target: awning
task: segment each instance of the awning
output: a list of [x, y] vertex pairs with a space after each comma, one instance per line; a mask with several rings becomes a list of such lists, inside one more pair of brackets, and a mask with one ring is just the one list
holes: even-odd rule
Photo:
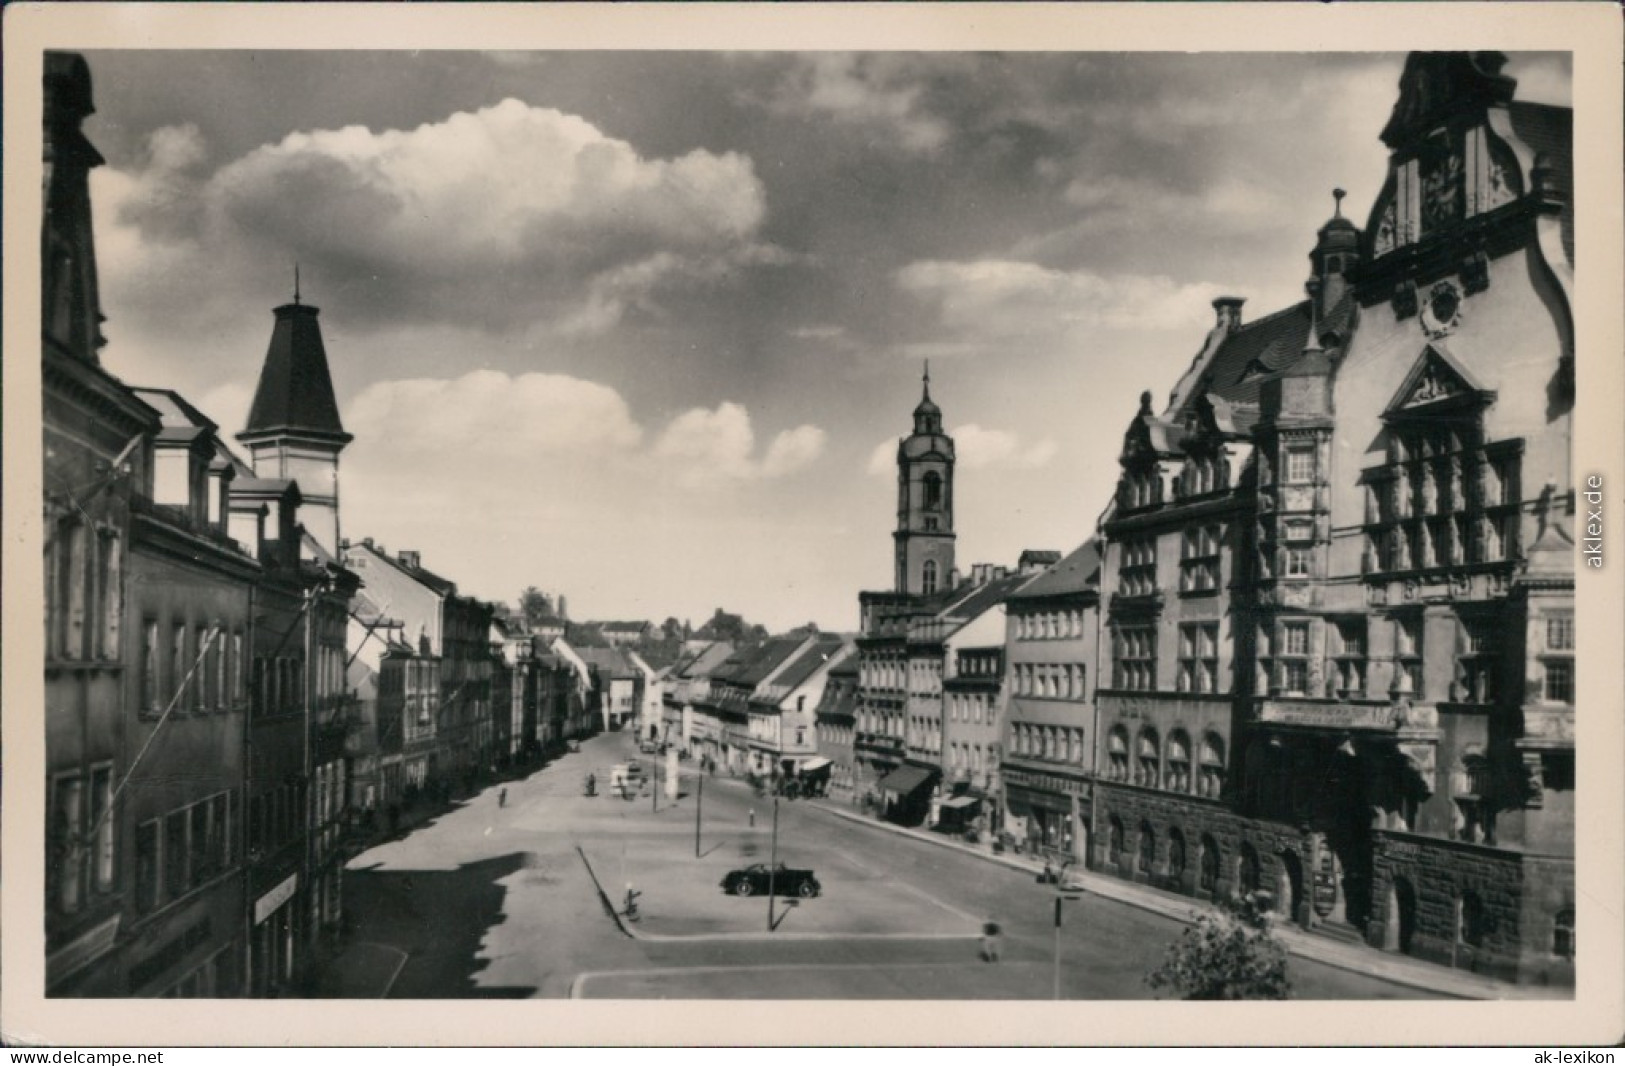
[[915, 791], [927, 783], [933, 775], [933, 771], [925, 768], [904, 765], [898, 768], [881, 780], [879, 787], [883, 790], [906, 795]]
[[973, 807], [981, 802], [980, 797], [966, 795], [949, 798], [940, 805], [942, 809], [953, 810], [961, 810]]
[[806, 760], [800, 765], [800, 769], [804, 772], [811, 772], [824, 769], [832, 765], [831, 760], [824, 757], [813, 757]]

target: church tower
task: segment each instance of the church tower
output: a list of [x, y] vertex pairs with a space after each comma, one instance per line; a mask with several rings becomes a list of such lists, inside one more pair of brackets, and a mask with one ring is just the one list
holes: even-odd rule
[[318, 320], [318, 308], [300, 303], [296, 276], [294, 302], [276, 307], [273, 333], [246, 427], [236, 438], [248, 449], [257, 478], [296, 480], [303, 500], [301, 515], [307, 531], [328, 553], [337, 555], [339, 540], [339, 503], [338, 470], [340, 452], [354, 438], [342, 428]]
[[913, 412], [913, 433], [900, 441], [898, 452], [898, 522], [895, 534], [895, 591], [915, 595], [929, 595], [950, 587], [954, 568], [953, 475], [955, 452], [953, 440], [943, 432], [941, 412], [929, 395], [929, 367], [927, 362], [923, 379], [923, 398]]

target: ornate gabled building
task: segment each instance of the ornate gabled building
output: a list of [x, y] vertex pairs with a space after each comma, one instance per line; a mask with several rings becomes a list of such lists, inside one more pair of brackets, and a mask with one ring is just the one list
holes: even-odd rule
[[1123, 472], [1106, 535], [1104, 596], [1112, 670], [1099, 694], [1103, 748], [1093, 857], [1098, 868], [1201, 896], [1265, 889], [1297, 923], [1478, 971], [1543, 983], [1572, 981], [1574, 644], [1571, 432], [1573, 364], [1570, 112], [1517, 101], [1499, 53], [1429, 53], [1409, 57], [1383, 138], [1391, 152], [1388, 176], [1363, 232], [1338, 210], [1317, 235], [1306, 301], [1244, 325], [1238, 299], [1217, 300], [1218, 324], [1160, 415], [1146, 393], [1124, 441]]

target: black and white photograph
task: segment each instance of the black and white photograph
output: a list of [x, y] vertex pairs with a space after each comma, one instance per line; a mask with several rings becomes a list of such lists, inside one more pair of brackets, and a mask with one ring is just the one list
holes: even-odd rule
[[[39, 279], [39, 381], [16, 382], [32, 326], [7, 358], [8, 433], [8, 555], [6, 680], [43, 686], [6, 704], [8, 755], [37, 749], [26, 850], [7, 829], [7, 881], [39, 876], [38, 895], [7, 898], [8, 959], [26, 931], [42, 1001], [293, 1000], [341, 1018], [368, 1001], [697, 1001], [717, 1025], [746, 1001], [937, 1004], [938, 1012], [1109, 1001], [1332, 1001], [1352, 1009], [1574, 1009], [1587, 964], [1617, 965], [1619, 918], [1576, 870], [1618, 854], [1618, 782], [1577, 771], [1577, 737], [1620, 713], [1618, 508], [1618, 299], [1588, 334], [1576, 263], [1618, 243], [1619, 206], [1588, 219], [1576, 51], [1510, 33], [1380, 35], [1385, 47], [1252, 44], [1106, 47], [1074, 29], [1012, 46], [918, 42], [617, 45], [612, 33], [555, 46], [530, 32], [404, 45], [381, 33], [168, 45], [161, 34], [55, 36], [27, 54], [40, 96], [6, 121], [42, 130], [37, 202], [9, 226], [6, 270]], [[13, 655], [12, 634], [41, 624], [35, 657]], [[884, 1026], [821, 1038], [887, 1042]]]

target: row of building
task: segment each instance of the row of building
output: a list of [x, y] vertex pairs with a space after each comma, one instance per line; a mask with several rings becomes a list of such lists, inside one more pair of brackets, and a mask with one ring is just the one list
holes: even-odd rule
[[426, 568], [418, 553], [340, 538], [339, 457], [351, 438], [340, 422], [316, 308], [295, 300], [278, 308], [246, 428], [229, 444], [220, 427], [173, 389], [128, 386], [105, 370], [88, 173], [103, 160], [81, 131], [93, 108], [90, 72], [79, 55], [47, 53], [45, 80], [45, 216], [41, 227], [47, 824], [46, 994], [81, 996], [273, 996], [300, 988], [343, 913], [342, 866], [356, 845], [429, 797], [444, 799], [497, 769], [531, 764], [575, 737], [633, 718], [654, 674], [632, 653], [613, 648], [576, 651], [559, 633], [533, 633], [503, 609], [460, 593], [455, 583]]
[[1247, 321], [1240, 297], [1215, 300], [1215, 324], [1162, 405], [1146, 391], [1124, 432], [1118, 488], [1084, 543], [1070, 553], [1027, 551], [1014, 567], [955, 568], [954, 444], [926, 385], [909, 434], [898, 442], [894, 588], [861, 594], [857, 638], [792, 637], [745, 649], [706, 647], [675, 668], [666, 692], [668, 734], [728, 769], [821, 770], [829, 792], [903, 824], [992, 835], [1003, 845], [1203, 899], [1265, 891], [1281, 914], [1307, 929], [1523, 982], [1572, 984], [1574, 951], [1575, 549], [1573, 244], [1571, 112], [1517, 100], [1499, 53], [1429, 53], [1409, 57], [1383, 137], [1390, 167], [1363, 230], [1337, 208], [1311, 244], [1306, 299]]

